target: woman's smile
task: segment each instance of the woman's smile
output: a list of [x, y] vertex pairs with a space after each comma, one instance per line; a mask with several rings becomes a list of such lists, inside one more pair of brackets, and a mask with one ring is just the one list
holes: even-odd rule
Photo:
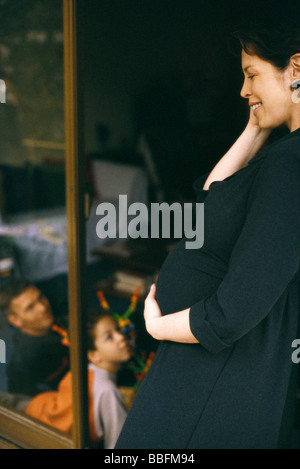
[[251, 106], [252, 112], [253, 110], [255, 117], [261, 108], [262, 106], [262, 103], [257, 103], [259, 104], [253, 104], [255, 105]]
[[276, 128], [283, 124], [292, 129], [295, 125], [297, 109], [293, 105], [291, 97], [291, 87], [290, 69], [288, 68], [282, 71], [278, 70], [275, 66], [254, 54], [249, 54], [242, 50], [242, 67], [245, 75], [243, 86], [241, 92], [242, 97], [248, 99], [249, 105], [254, 116], [259, 118], [259, 126], [262, 128]]

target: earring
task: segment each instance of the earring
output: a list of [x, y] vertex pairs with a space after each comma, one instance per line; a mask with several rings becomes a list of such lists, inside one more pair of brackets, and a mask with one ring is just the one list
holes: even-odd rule
[[300, 80], [296, 80], [296, 81], [292, 83], [291, 88], [292, 89], [296, 89], [300, 88]]
[[298, 104], [300, 103], [300, 95], [299, 97], [300, 91], [300, 80], [296, 80], [298, 81], [293, 82], [291, 86], [292, 94], [292, 99], [293, 103]]

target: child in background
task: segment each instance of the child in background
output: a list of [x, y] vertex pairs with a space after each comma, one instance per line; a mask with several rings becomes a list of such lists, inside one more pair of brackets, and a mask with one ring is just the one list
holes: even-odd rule
[[[101, 441], [105, 449], [113, 449], [126, 417], [127, 412], [123, 398], [116, 384], [116, 375], [121, 365], [132, 357], [132, 350], [123, 334], [119, 330], [115, 320], [107, 311], [90, 319], [88, 327], [88, 385], [90, 437], [94, 445], [99, 447]], [[72, 434], [73, 413], [72, 408], [72, 379], [70, 371], [61, 382], [57, 391], [39, 394], [30, 402], [25, 411], [26, 414], [67, 433]]]

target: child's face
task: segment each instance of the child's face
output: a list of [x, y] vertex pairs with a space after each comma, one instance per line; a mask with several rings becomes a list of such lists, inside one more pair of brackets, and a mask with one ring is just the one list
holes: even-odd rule
[[112, 318], [107, 316], [99, 320], [95, 327], [95, 348], [96, 350], [89, 353], [89, 358], [94, 364], [106, 369], [111, 372], [115, 372], [121, 363], [128, 361], [131, 357], [133, 352], [126, 338], [119, 330], [116, 321]]

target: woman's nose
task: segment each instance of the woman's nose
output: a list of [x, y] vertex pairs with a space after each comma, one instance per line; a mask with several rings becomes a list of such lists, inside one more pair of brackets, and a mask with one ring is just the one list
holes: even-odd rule
[[249, 98], [250, 94], [251, 96], [251, 91], [247, 85], [245, 80], [244, 82], [240, 93], [241, 97], [245, 98]]

